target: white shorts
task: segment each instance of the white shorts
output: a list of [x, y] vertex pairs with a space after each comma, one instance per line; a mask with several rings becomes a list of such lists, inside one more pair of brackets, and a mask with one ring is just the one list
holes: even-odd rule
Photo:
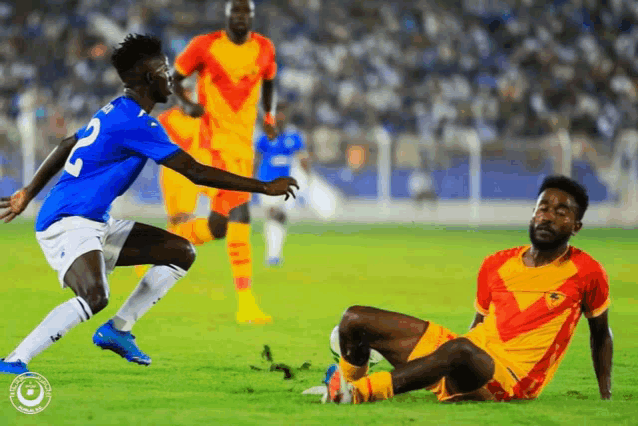
[[289, 197], [289, 199], [285, 201], [285, 196], [271, 196], [260, 194], [259, 202], [262, 207], [267, 208], [273, 208], [278, 209], [282, 211], [288, 211], [295, 206], [296, 201], [293, 197]]
[[125, 243], [135, 223], [134, 221], [109, 219], [107, 223], [102, 223], [76, 216], [61, 219], [42, 232], [36, 232], [36, 238], [41, 247], [48, 262], [57, 273], [61, 286], [65, 288], [64, 278], [68, 270], [75, 260], [87, 252], [98, 250], [103, 252], [107, 275], [113, 271], [121, 250]]

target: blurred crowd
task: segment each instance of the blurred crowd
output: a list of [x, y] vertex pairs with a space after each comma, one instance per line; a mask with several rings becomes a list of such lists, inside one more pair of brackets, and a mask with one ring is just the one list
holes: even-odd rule
[[[619, 129], [634, 127], [638, 120], [638, 3], [634, 0], [479, 0], [446, 1], [440, 0], [387, 1], [369, 0], [256, 0], [255, 30], [273, 39], [277, 50], [279, 95], [296, 105], [292, 122], [305, 131], [318, 163], [337, 164], [345, 162], [348, 145], [358, 144], [369, 150], [372, 161], [376, 152], [371, 131], [381, 126], [393, 139], [393, 164], [397, 167], [446, 167], [446, 151], [462, 150], [469, 133], [483, 145], [497, 150], [511, 140], [537, 140], [564, 130], [587, 141], [587, 149], [601, 155], [612, 152]], [[194, 35], [224, 28], [223, 1], [163, 0], [22, 0], [18, 2], [0, 2], [0, 150], [5, 154], [18, 151], [19, 136], [12, 123], [18, 115], [22, 93], [33, 90], [37, 100], [36, 116], [43, 130], [37, 158], [41, 159], [56, 139], [74, 130], [122, 88], [108, 61], [112, 48], [129, 32], [149, 32], [161, 36], [171, 61]]]

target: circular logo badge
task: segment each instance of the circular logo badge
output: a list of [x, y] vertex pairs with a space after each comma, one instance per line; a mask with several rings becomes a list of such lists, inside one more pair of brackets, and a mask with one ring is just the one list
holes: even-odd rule
[[26, 414], [36, 414], [44, 410], [50, 403], [52, 397], [51, 386], [45, 377], [37, 373], [27, 372], [16, 377], [13, 381], [10, 386], [9, 398], [14, 407], [19, 411]]

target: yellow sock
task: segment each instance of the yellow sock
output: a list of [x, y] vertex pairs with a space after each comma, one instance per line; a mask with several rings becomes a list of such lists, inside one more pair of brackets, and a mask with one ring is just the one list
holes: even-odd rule
[[186, 239], [195, 245], [200, 245], [213, 240], [214, 238], [211, 232], [206, 218], [196, 218], [183, 223], [180, 223], [175, 225], [169, 226], [169, 231]]
[[235, 285], [236, 291], [244, 290], [251, 288], [252, 272], [252, 267], [251, 248], [249, 238], [250, 230], [250, 226], [246, 224], [234, 222], [229, 222], [226, 236], [227, 242], [227, 248], [231, 265], [231, 269]]
[[393, 387], [391, 375], [389, 372], [378, 372], [362, 378], [351, 383], [355, 387], [354, 402], [357, 404], [365, 402], [373, 402], [392, 398], [394, 396], [393, 391]]
[[352, 365], [348, 362], [341, 356], [339, 363], [339, 367], [344, 379], [348, 382], [352, 382], [360, 379], [364, 377], [368, 372], [368, 364], [360, 367]]

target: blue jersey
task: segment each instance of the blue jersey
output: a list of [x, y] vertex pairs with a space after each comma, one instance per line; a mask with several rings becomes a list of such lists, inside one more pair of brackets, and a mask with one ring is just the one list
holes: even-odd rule
[[148, 158], [160, 163], [181, 149], [172, 143], [164, 130], [157, 120], [147, 115], [137, 102], [127, 97], [123, 96], [117, 98], [97, 112], [86, 126], [80, 129], [76, 134], [78, 140], [67, 160], [62, 174], [59, 180], [46, 197], [36, 220], [36, 231], [46, 230], [50, 225], [64, 217], [78, 216], [99, 222], [106, 222], [109, 218], [109, 212], [112, 202], [129, 188], [142, 170]]
[[305, 149], [302, 137], [300, 133], [296, 131], [285, 131], [272, 141], [268, 139], [266, 135], [262, 135], [257, 141], [255, 150], [261, 154], [261, 162], [258, 169], [258, 179], [266, 181], [270, 181], [280, 177], [289, 176], [293, 157], [297, 153]]

